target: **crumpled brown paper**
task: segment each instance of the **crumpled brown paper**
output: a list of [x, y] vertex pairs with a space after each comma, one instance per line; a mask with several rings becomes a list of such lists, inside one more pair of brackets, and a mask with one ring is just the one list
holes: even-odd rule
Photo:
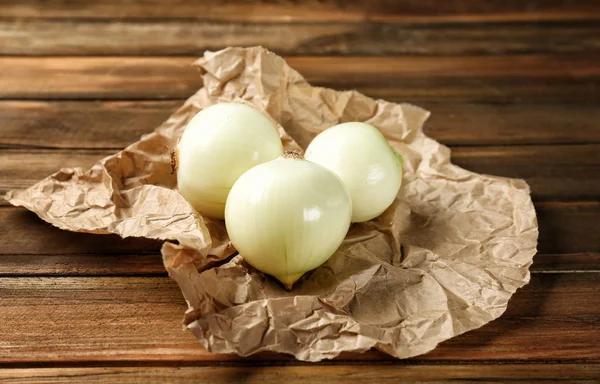
[[[22, 192], [10, 192], [6, 197], [12, 204], [27, 207], [45, 220], [61, 228], [74, 231], [139, 236], [179, 242], [165, 242], [162, 249], [165, 266], [181, 288], [189, 307], [183, 321], [208, 351], [248, 355], [265, 350], [286, 353], [309, 362], [332, 358], [344, 351], [365, 351], [373, 347], [400, 358], [426, 353], [442, 341], [482, 325], [502, 315], [514, 290], [529, 282], [529, 267], [536, 252], [537, 220], [525, 181], [475, 174], [450, 164], [450, 150], [423, 134], [421, 128], [429, 113], [415, 106], [371, 99], [357, 92], [312, 87], [281, 58], [261, 48], [233, 48], [207, 53], [196, 62], [205, 85], [159, 128], [117, 154], [105, 158], [88, 171], [64, 169]], [[376, 126], [405, 158], [403, 186], [395, 203], [380, 218], [353, 226], [341, 247], [327, 263], [306, 275], [289, 293], [274, 280], [248, 266], [229, 243], [223, 222], [198, 216], [176, 191], [176, 179], [171, 170], [168, 148], [174, 147], [188, 120], [203, 107], [224, 101], [247, 102], [276, 121], [286, 149], [304, 148], [317, 133], [340, 122], [363, 121]]]

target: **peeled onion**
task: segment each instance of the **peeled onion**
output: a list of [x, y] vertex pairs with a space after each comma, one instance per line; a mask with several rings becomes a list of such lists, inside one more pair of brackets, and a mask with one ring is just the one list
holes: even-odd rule
[[377, 217], [387, 209], [395, 199], [399, 191], [402, 180], [402, 157], [394, 151], [385, 138], [378, 130], [369, 124], [357, 122], [350, 122], [337, 125], [326, 130], [316, 136], [307, 148], [305, 156], [307, 160], [322, 165], [335, 173], [344, 183], [352, 198], [353, 211], [352, 222], [363, 222]]
[[282, 155], [283, 151], [282, 144], [276, 128], [266, 116], [249, 106], [235, 103], [221, 103], [205, 108], [193, 117], [186, 128], [177, 147], [177, 180], [179, 191], [198, 213], [215, 218], [224, 218], [225, 203], [230, 190], [237, 179], [245, 172], [256, 165], [272, 160]]
[[350, 195], [341, 181], [336, 175], [322, 166], [291, 155], [287, 155], [257, 166], [244, 173], [234, 185], [228, 197], [225, 212], [225, 223], [231, 241], [242, 257], [255, 268], [276, 278], [289, 288], [305, 273], [324, 263], [336, 250], [343, 240], [349, 228], [352, 211]]

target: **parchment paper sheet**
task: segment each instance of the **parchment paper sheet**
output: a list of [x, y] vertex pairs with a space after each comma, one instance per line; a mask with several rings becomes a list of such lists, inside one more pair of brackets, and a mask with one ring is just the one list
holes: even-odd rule
[[[260, 47], [208, 51], [196, 63], [205, 85], [158, 129], [122, 151], [99, 162], [89, 170], [63, 169], [24, 191], [10, 191], [6, 197], [12, 204], [26, 207], [57, 227], [72, 231], [119, 234], [124, 237], [136, 236], [175, 241], [163, 243], [162, 251], [165, 267], [178, 283], [189, 306], [183, 322], [209, 351], [247, 355], [262, 351], [274, 351], [292, 354], [300, 360], [313, 361], [332, 358], [344, 351], [364, 351], [374, 347], [400, 359], [428, 352], [442, 341], [482, 325], [502, 315], [512, 294], [529, 281], [529, 267], [536, 252], [538, 229], [528, 186], [524, 181], [476, 174], [450, 164], [450, 150], [421, 133], [429, 112], [415, 106], [371, 99], [357, 92], [312, 87], [280, 57]], [[223, 222], [198, 216], [176, 190], [176, 178], [171, 172], [169, 148], [173, 148], [190, 118], [201, 109], [214, 103], [231, 101], [251, 104], [276, 122], [286, 149], [303, 149], [317, 133], [340, 122], [363, 121], [376, 126], [405, 158], [403, 185], [395, 203], [377, 220], [353, 225], [344, 243], [328, 262], [307, 275], [288, 293], [273, 279], [248, 266], [229, 243]]]

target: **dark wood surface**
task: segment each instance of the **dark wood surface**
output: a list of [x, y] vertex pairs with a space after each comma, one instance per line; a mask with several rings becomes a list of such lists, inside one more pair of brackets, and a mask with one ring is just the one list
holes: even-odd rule
[[[276, 364], [286, 360], [296, 364], [289, 356], [266, 354], [243, 358], [232, 355], [219, 355], [206, 353], [190, 332], [182, 332], [180, 321], [186, 305], [175, 282], [165, 276], [94, 276], [14, 276], [0, 279], [0, 288], [3, 293], [0, 303], [0, 308], [13, 314], [4, 320], [1, 329], [12, 329], [3, 335], [4, 350], [0, 358], [0, 363], [13, 365], [52, 362], [55, 366], [66, 362], [91, 364], [98, 361], [126, 364], [132, 364], [142, 361], [159, 365], [165, 360], [172, 363], [233, 362], [261, 361], [261, 364]], [[500, 363], [525, 359], [529, 362], [543, 363], [549, 360], [583, 361], [595, 360], [600, 352], [600, 344], [591, 341], [600, 339], [600, 328], [596, 325], [600, 314], [600, 295], [596, 295], [600, 277], [598, 273], [544, 272], [534, 273], [531, 283], [517, 292], [506, 313], [499, 319], [475, 331], [464, 334], [442, 344], [431, 353], [405, 361], [395, 361], [392, 357], [373, 350], [363, 354], [345, 353], [335, 360], [360, 364], [365, 361], [383, 361], [393, 364], [412, 364], [423, 361], [493, 361]]]
[[[600, 101], [599, 87], [600, 77], [600, 54], [554, 54], [463, 56], [444, 56], [442, 61], [438, 57], [406, 56], [359, 57], [355, 56], [309, 56], [289, 57], [287, 62], [313, 84], [344, 89], [356, 89], [375, 98], [384, 98], [391, 101], [430, 102], [543, 103], [596, 104]], [[167, 56], [163, 57], [97, 56], [44, 57], [0, 56], [2, 92], [0, 98], [5, 99], [49, 100], [132, 100], [178, 99], [187, 97], [201, 86], [201, 79], [197, 70], [190, 65], [195, 57]]]
[[220, 382], [235, 383], [246, 383], [250, 382], [273, 383], [285, 382], [292, 384], [304, 384], [308, 380], [327, 383], [346, 382], [362, 384], [371, 383], [424, 382], [493, 382], [500, 383], [508, 381], [515, 382], [527, 382], [540, 380], [547, 382], [566, 380], [579, 383], [597, 383], [597, 378], [600, 373], [600, 366], [596, 364], [583, 365], [579, 364], [450, 364], [387, 365], [370, 363], [366, 365], [347, 364], [314, 366], [309, 369], [304, 366], [252, 366], [246, 365], [187, 367], [117, 367], [16, 369], [0, 372], [0, 379], [14, 380], [20, 383], [78, 383], [151, 382], [199, 382], [197, 378], [205, 378], [203, 382], [218, 382], [209, 378], [220, 377]]
[[505, 314], [486, 326], [447, 341], [428, 354], [399, 362], [378, 351], [344, 354], [334, 361], [308, 365], [278, 354], [262, 354], [248, 358], [207, 353], [180, 324], [187, 304], [161, 264], [158, 241], [65, 232], [54, 228], [26, 210], [0, 202], [0, 382], [229, 382], [233, 383], [298, 382], [493, 382], [560, 381], [596, 383], [600, 380], [600, 108], [600, 3], [594, 0], [422, 1], [263, 0], [259, 1], [225, 0], [213, 2], [141, 0], [60, 1], [23, 0], [0, 2], [0, 192], [28, 186], [64, 166], [86, 167], [150, 132], [202, 84], [198, 72], [190, 63], [206, 49], [218, 49], [230, 45], [262, 45], [282, 55], [314, 85], [358, 90], [372, 97], [418, 104], [433, 112], [424, 131], [452, 149], [453, 162], [475, 172], [523, 178], [530, 184], [540, 226], [539, 253], [534, 259], [531, 282], [515, 294]]
[[19, 0], [4, 5], [2, 15], [8, 18], [21, 19], [39, 19], [150, 20], [178, 19], [235, 22], [300, 22], [333, 21], [359, 22], [363, 21], [436, 22], [495, 22], [534, 21], [600, 21], [600, 11], [595, 0], [553, 0], [533, 1], [507, 0], [500, 2], [483, 2], [476, 0], [450, 0], [446, 1], [426, 0], [374, 0], [367, 3], [361, 0], [263, 0], [250, 2], [245, 0], [222, 0], [215, 2], [196, 2], [188, 0], [177, 0], [167, 3], [160, 0], [139, 0], [124, 2], [117, 0], [101, 0], [91, 3], [86, 0], [71, 0], [67, 6], [63, 0]]
[[[464, 24], [430, 23], [407, 24], [395, 22], [383, 23], [332, 22], [296, 23], [244, 23], [224, 25], [218, 22], [176, 21], [79, 21], [60, 20], [56, 21], [30, 21], [26, 23], [0, 22], [0, 28], [6, 32], [1, 51], [6, 54], [21, 55], [194, 55], [206, 49], [220, 49], [233, 43], [247, 46], [262, 45], [285, 55], [425, 55], [454, 54], [461, 55], [511, 53], [578, 53], [599, 52], [600, 46], [597, 38], [600, 28], [599, 22], [579, 22], [536, 24]], [[236, 36], [235, 43], [231, 35]]]

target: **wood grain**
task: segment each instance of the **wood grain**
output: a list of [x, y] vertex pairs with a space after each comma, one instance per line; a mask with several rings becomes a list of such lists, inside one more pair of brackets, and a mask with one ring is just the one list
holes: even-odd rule
[[[161, 242], [145, 239], [128, 238], [124, 240], [116, 236], [84, 234], [60, 230], [41, 220], [34, 214], [22, 208], [5, 206], [0, 208], [0, 262], [0, 275], [20, 276], [25, 275], [62, 275], [62, 276], [99, 274], [104, 275], [165, 274], [159, 252]], [[533, 270], [538, 272], [599, 271], [600, 245], [598, 238], [597, 224], [600, 220], [600, 203], [588, 203], [536, 203], [540, 232], [538, 251], [541, 253], [534, 258]]]
[[61, 168], [80, 167], [84, 169], [88, 169], [95, 163], [105, 157], [116, 152], [112, 150], [29, 150], [5, 149], [0, 151], [0, 193], [4, 193], [11, 189], [24, 189], [36, 183], [40, 180], [56, 172]]
[[[561, 254], [537, 254], [534, 259], [534, 262], [530, 269], [531, 273], [554, 273], [559, 272], [564, 273], [588, 271], [589, 272], [600, 272], [600, 252], [585, 252], [581, 253]], [[545, 230], [546, 225], [542, 225], [542, 229]]]
[[71, 98], [84, 99], [147, 99], [186, 98], [190, 96], [203, 84], [198, 72], [192, 65], [194, 58], [168, 57], [138, 57], [134, 58], [98, 57], [62, 58], [50, 57], [32, 58], [0, 57], [0, 83], [2, 87], [0, 99], [67, 99]]
[[[0, 276], [11, 277], [40, 276], [144, 276], [167, 276], [158, 249], [152, 253], [155, 244], [144, 244], [144, 242], [129, 239], [125, 241], [119, 238], [111, 236], [101, 238], [105, 241], [109, 240], [113, 245], [112, 254], [99, 254], [97, 249], [94, 254], [84, 253], [69, 254], [72, 250], [68, 249], [62, 254], [24, 254], [0, 255]], [[567, 273], [600, 272], [600, 252], [587, 252], [570, 254], [537, 254], [530, 269], [531, 273]], [[86, 235], [82, 234], [76, 234], [71, 237], [77, 242], [83, 242]], [[131, 253], [127, 248], [143, 247], [145, 245], [147, 249], [142, 249], [136, 253]], [[98, 246], [99, 239], [93, 239], [89, 247]], [[56, 248], [50, 248], [45, 252], [56, 252]], [[90, 252], [89, 248], [82, 252]], [[161, 247], [156, 243], [156, 248]], [[100, 245], [101, 249], [106, 248]]]
[[[84, 253], [68, 254], [72, 250], [67, 250], [62, 254], [30, 254], [0, 255], [0, 276], [12, 277], [33, 276], [150, 276], [166, 276], [167, 273], [163, 265], [159, 249], [160, 243], [154, 244], [150, 241], [124, 240], [116, 236], [102, 236], [96, 235], [97, 239], [92, 239], [83, 252], [97, 252], [92, 254]], [[114, 249], [112, 254], [98, 254], [98, 251], [90, 247], [110, 241]], [[589, 263], [581, 259], [575, 265], [578, 270], [583, 267], [583, 271]], [[143, 248], [147, 248], [133, 254], [126, 248]], [[75, 242], [82, 242], [86, 240], [79, 238], [85, 234], [73, 236]], [[57, 248], [50, 248], [48, 252], [57, 252]], [[156, 248], [154, 253], [149, 253], [152, 248]], [[572, 257], [563, 257], [569, 261]], [[100, 249], [107, 247], [100, 245]], [[589, 261], [594, 260], [590, 256]], [[550, 267], [549, 271], [555, 271]]]
[[[498, 147], [452, 147], [452, 160], [454, 164], [475, 172], [507, 177], [524, 178], [531, 185], [533, 199], [537, 201], [562, 200], [592, 200], [600, 198], [600, 144], [588, 145], [523, 146]], [[81, 167], [86, 169], [103, 157], [113, 154], [116, 150], [32, 149], [2, 149], [0, 153], [0, 193], [13, 189], [27, 188], [40, 180], [64, 167]], [[168, 149], [165, 148], [165, 157], [168, 158]]]
[[600, 20], [600, 10], [595, 0], [546, 0], [532, 3], [515, 0], [507, 0], [500, 2], [482, 2], [475, 0], [424, 1], [416, 0], [399, 1], [389, 0], [375, 0], [367, 2], [356, 0], [339, 1], [335, 0], [281, 0], [275, 1], [265, 0], [249, 2], [242, 0], [231, 0], [215, 2], [196, 2], [188, 0], [179, 0], [166, 3], [159, 0], [137, 0], [124, 3], [118, 0], [101, 0], [90, 3], [84, 0], [69, 1], [68, 5], [59, 0], [19, 0], [4, 4], [0, 16], [4, 18], [65, 19], [79, 18], [90, 19], [184, 19], [245, 22], [252, 21], [275, 21], [298, 22], [331, 21], [361, 21], [370, 20], [422, 22], [450, 21], [457, 22], [502, 21]]
[[600, 198], [600, 176], [600, 157], [600, 145], [574, 145], [570, 146], [557, 145], [553, 146], [476, 147], [452, 147], [452, 163], [474, 172], [492, 175], [525, 179], [530, 185], [534, 201], [560, 200], [596, 200]]
[[471, 364], [467, 363], [438, 365], [428, 364], [411, 365], [404, 362], [396, 362], [392, 364], [371, 364], [359, 365], [338, 364], [332, 365], [271, 366], [249, 365], [186, 367], [104, 367], [4, 369], [0, 371], [0, 380], [11, 380], [18, 383], [104, 383], [127, 382], [140, 383], [145, 382], [194, 383], [241, 383], [248, 384], [279, 383], [285, 376], [285, 382], [291, 384], [303, 384], [307, 382], [348, 383], [397, 383], [401, 380], [406, 380], [422, 382], [476, 381], [480, 383], [494, 383], [510, 381], [524, 382], [529, 381], [561, 382], [568, 380], [579, 383], [597, 383], [597, 379], [600, 375], [600, 365], [596, 364]]
[[506, 145], [541, 144], [600, 143], [600, 108], [593, 105], [576, 105], [556, 104], [552, 105], [519, 103], [502, 105], [498, 104], [450, 103], [426, 103], [420, 104], [431, 112], [431, 116], [424, 126], [424, 132], [440, 142], [449, 146], [464, 145]]
[[[48, 277], [28, 278], [0, 278], [0, 306], [2, 317], [0, 324], [3, 346], [0, 350], [0, 362], [18, 364], [49, 362], [65, 363], [111, 361], [124, 363], [155, 362], [190, 362], [240, 360], [237, 356], [207, 354], [189, 332], [183, 332], [180, 323], [186, 305], [176, 284], [167, 277], [72, 277], [64, 278]], [[481, 328], [445, 342], [430, 354], [413, 359], [413, 361], [454, 361], [458, 360], [501, 361], [527, 358], [530, 362], [548, 360], [568, 362], [578, 360], [598, 363], [600, 348], [594, 341], [600, 337], [600, 329], [596, 326], [600, 316], [600, 299], [595, 288], [600, 282], [600, 273], [559, 274], [535, 274], [530, 284], [517, 292], [512, 300], [506, 313], [499, 319]], [[340, 360], [394, 360], [382, 353], [373, 351], [365, 354], [345, 354]], [[254, 361], [291, 360], [285, 356], [267, 354], [253, 357]]]
[[[182, 104], [183, 100], [166, 101], [65, 101], [61, 102], [33, 101], [0, 101], [0, 147], [29, 148], [121, 149], [135, 141], [143, 134], [151, 132], [170, 116], [172, 112]], [[560, 105], [443, 103], [422, 103], [432, 113], [424, 128], [424, 132], [444, 144], [454, 146], [471, 145], [567, 144], [574, 143], [600, 143], [600, 108], [593, 105]]]
[[[5, 255], [44, 255], [56, 256], [56, 258], [51, 258], [45, 263], [43, 256], [28, 265], [34, 269], [47, 267], [48, 262], [56, 262], [53, 268], [57, 269], [61, 268], [61, 257], [67, 255], [75, 255], [69, 259], [68, 263], [82, 255], [102, 255], [112, 257], [121, 256], [128, 259], [140, 255], [159, 255], [160, 246], [162, 242], [141, 238], [132, 238], [122, 239], [116, 235], [104, 235], [77, 233], [58, 229], [40, 219], [33, 213], [23, 208], [5, 206], [0, 208], [0, 254], [0, 258]], [[12, 274], [24, 272], [17, 269], [11, 271], [9, 267], [4, 273]], [[80, 265], [83, 260], [76, 261], [73, 266]], [[20, 262], [27, 263], [27, 258], [23, 258]]]
[[94, 101], [84, 102], [46, 102], [0, 101], [0, 147], [41, 148], [113, 149], [121, 149], [136, 141], [144, 134], [151, 132], [170, 116], [173, 111], [183, 104], [183, 100], [175, 101], [139, 101], [105, 102]]
[[600, 252], [600, 243], [598, 233], [597, 225], [600, 221], [600, 202], [596, 201], [585, 203], [540, 203], [536, 204], [536, 210], [540, 226], [540, 230], [538, 251], [542, 253], [566, 253], [589, 252]]
[[[400, 57], [289, 57], [287, 62], [313, 84], [341, 89], [356, 89], [370, 96], [393, 101], [417, 102], [426, 101], [441, 101], [542, 102], [555, 102], [592, 105], [599, 101], [598, 86], [600, 79], [600, 67], [597, 63], [600, 56], [590, 55], [517, 55], [496, 57], [492, 56]], [[192, 67], [193, 57], [2, 57], [0, 61], [0, 83], [3, 87], [0, 93], [0, 99], [147, 99], [184, 98], [189, 96], [201, 86], [201, 79], [196, 69]]]
[[493, 55], [523, 53], [591, 53], [600, 51], [600, 25], [596, 23], [581, 23], [456, 24], [357, 23], [223, 23], [188, 21], [84, 21], [76, 20], [30, 21], [17, 20], [13, 21], [0, 21], [0, 55], [70, 55], [74, 56], [101, 55], [199, 55], [206, 50], [218, 50], [228, 46], [252, 46], [261, 45], [280, 54], [291, 55], [469, 55]]

